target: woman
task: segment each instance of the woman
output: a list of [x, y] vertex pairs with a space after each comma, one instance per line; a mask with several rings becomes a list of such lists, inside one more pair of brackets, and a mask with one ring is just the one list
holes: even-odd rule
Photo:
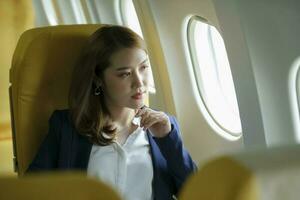
[[188, 153], [183, 147], [176, 118], [144, 106], [143, 102], [149, 86], [149, 63], [145, 43], [139, 36], [126, 27], [106, 25], [97, 30], [89, 39], [85, 47], [80, 60], [74, 70], [69, 97], [69, 110], [60, 110], [53, 113], [49, 122], [49, 132], [41, 146], [37, 155], [29, 167], [28, 171], [53, 170], [64, 170], [75, 169], [86, 170], [88, 175], [96, 177], [115, 188], [126, 200], [146, 200], [150, 199], [163, 200], [171, 199], [177, 193], [188, 176], [197, 168]]

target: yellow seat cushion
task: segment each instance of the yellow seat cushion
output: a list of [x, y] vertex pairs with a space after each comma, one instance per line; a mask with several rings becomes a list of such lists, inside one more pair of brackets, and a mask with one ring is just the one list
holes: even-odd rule
[[10, 101], [12, 108], [12, 120], [14, 145], [17, 158], [19, 175], [23, 174], [35, 155], [41, 142], [47, 133], [49, 116], [56, 109], [60, 109], [67, 108], [70, 83], [73, 68], [77, 61], [84, 43], [91, 34], [102, 25], [97, 24], [92, 25], [65, 25], [32, 29], [23, 33], [19, 40], [13, 57], [12, 66], [10, 70], [10, 80], [11, 84]]

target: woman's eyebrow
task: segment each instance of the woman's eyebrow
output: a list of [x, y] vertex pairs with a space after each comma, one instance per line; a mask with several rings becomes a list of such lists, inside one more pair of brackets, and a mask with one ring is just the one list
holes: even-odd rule
[[116, 71], [120, 71], [132, 68], [130, 67], [119, 67], [121, 68], [117, 68]]
[[[120, 71], [125, 70], [132, 68], [133, 67], [125, 66], [124, 67], [120, 67], [116, 69], [116, 71]], [[146, 59], [139, 64], [139, 65], [143, 64], [148, 61], [148, 58], [146, 58]]]
[[143, 64], [148, 61], [148, 58], [144, 58], [146, 59], [139, 64]]

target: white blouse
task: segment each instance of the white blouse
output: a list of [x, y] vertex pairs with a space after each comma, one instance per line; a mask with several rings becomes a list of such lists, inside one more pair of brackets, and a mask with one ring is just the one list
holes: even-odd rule
[[87, 171], [88, 176], [99, 178], [103, 182], [109, 185], [113, 188], [118, 191], [122, 198], [126, 200], [152, 200], [152, 189], [153, 169], [148, 138], [146, 133], [142, 128], [138, 127], [132, 134], [130, 134], [125, 143], [121, 145], [116, 142], [110, 145], [106, 146], [93, 145], [90, 155]]

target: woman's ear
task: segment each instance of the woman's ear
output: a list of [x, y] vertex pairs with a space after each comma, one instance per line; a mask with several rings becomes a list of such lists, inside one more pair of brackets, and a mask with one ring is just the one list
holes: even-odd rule
[[101, 78], [96, 75], [94, 75], [93, 79], [93, 83], [96, 87], [100, 87], [104, 85], [103, 84]]
[[94, 91], [94, 95], [97, 96], [101, 95], [103, 92], [102, 83], [101, 79], [97, 76], [95, 75], [93, 78], [93, 85]]

